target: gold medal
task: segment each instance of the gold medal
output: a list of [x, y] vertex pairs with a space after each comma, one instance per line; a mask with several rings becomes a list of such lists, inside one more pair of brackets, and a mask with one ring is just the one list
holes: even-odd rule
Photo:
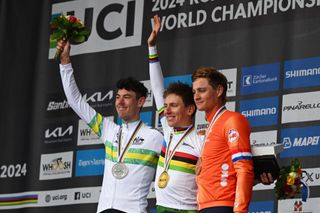
[[165, 188], [167, 185], [169, 181], [169, 177], [170, 179], [168, 172], [164, 171], [163, 171], [159, 177], [158, 182], [158, 187], [161, 188]]

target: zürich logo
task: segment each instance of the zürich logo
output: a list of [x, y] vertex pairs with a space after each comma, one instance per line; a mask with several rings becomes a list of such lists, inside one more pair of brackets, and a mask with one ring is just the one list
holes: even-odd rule
[[251, 86], [252, 84], [252, 75], [247, 75], [243, 76], [243, 86]]

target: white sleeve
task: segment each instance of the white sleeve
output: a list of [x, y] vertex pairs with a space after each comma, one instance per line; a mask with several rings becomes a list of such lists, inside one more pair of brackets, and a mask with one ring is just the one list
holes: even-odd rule
[[156, 46], [152, 47], [149, 47], [149, 71], [151, 86], [152, 92], [153, 92], [156, 104], [157, 110], [160, 110], [164, 105], [163, 92], [164, 94], [164, 81], [161, 67], [159, 59], [158, 60], [157, 50]]
[[92, 119], [96, 114], [96, 112], [83, 98], [77, 86], [73, 73], [73, 69], [71, 64], [67, 64], [63, 65], [60, 64], [60, 73], [62, 80], [63, 87], [68, 103], [73, 110], [77, 113], [77, 115], [87, 123], [90, 123]]

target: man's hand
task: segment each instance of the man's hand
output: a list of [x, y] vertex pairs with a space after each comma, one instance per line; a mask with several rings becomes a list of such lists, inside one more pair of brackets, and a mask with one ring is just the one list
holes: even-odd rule
[[69, 41], [63, 40], [64, 39], [60, 40], [59, 40], [57, 44], [56, 48], [61, 51], [60, 58], [60, 63], [63, 64], [67, 64], [71, 63], [70, 56], [70, 49], [71, 47]]
[[156, 14], [153, 18], [153, 29], [148, 39], [148, 46], [151, 47], [156, 45], [156, 42], [158, 34], [160, 31], [161, 24], [160, 19], [161, 18], [157, 15]]
[[262, 184], [267, 185], [269, 185], [273, 183], [274, 181], [272, 177], [271, 173], [267, 173], [266, 175], [266, 173], [262, 173], [260, 176], [260, 180]]

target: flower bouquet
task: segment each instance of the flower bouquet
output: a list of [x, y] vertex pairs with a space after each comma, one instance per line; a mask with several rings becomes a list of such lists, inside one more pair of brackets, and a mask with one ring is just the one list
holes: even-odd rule
[[301, 193], [301, 188], [303, 187], [302, 178], [302, 173], [301, 164], [299, 160], [297, 159], [292, 160], [292, 161], [290, 166], [286, 166], [281, 168], [279, 177], [275, 185], [275, 188], [277, 199], [280, 199], [293, 198], [297, 195]]
[[[62, 39], [67, 40], [72, 44], [79, 44], [85, 42], [88, 38], [90, 34], [90, 30], [88, 30], [81, 20], [78, 18], [74, 16], [68, 15], [65, 16], [61, 14], [61, 15], [56, 16], [51, 20], [50, 24], [52, 33], [50, 35], [50, 42], [55, 42], [55, 43]], [[61, 52], [58, 48], [57, 50], [54, 58], [57, 59], [60, 57]]]

